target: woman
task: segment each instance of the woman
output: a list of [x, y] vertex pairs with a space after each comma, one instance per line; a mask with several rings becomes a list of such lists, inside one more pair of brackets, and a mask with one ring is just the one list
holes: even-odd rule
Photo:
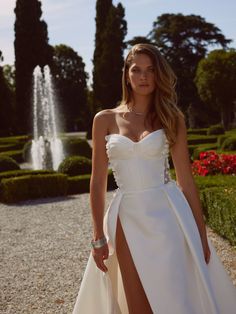
[[[141, 313], [176, 314], [233, 314], [236, 310], [236, 294], [235, 289], [207, 236], [198, 192], [192, 175], [188, 152], [186, 127], [184, 116], [177, 106], [175, 88], [176, 77], [166, 61], [155, 46], [147, 44], [139, 44], [132, 47], [125, 60], [122, 82], [123, 90], [123, 97], [120, 105], [115, 108], [100, 111], [94, 117], [92, 133], [93, 143], [92, 174], [90, 184], [90, 200], [92, 211], [94, 231], [91, 252], [74, 309], [73, 314], [109, 314], [122, 313], [137, 314]], [[107, 170], [109, 161], [118, 187], [104, 217], [105, 196], [107, 185]], [[176, 173], [177, 182], [170, 178], [168, 160], [170, 151]]]

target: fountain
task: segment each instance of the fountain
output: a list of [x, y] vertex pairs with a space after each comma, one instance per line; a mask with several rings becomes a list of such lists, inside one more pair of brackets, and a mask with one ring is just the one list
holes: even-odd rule
[[42, 71], [38, 65], [34, 70], [33, 75], [33, 134], [34, 138], [32, 141], [31, 154], [33, 170], [40, 169], [50, 169], [57, 170], [60, 163], [64, 158], [63, 146], [61, 141], [58, 136], [58, 125], [56, 117], [57, 115], [56, 109], [56, 104], [52, 79], [49, 66], [45, 65]]

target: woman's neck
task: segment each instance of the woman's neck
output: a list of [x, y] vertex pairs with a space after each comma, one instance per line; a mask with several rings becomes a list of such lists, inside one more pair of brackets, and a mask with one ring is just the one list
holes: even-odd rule
[[151, 102], [152, 96], [147, 96], [135, 95], [131, 101], [130, 104], [134, 109], [137, 112], [144, 113], [148, 111], [148, 108]]

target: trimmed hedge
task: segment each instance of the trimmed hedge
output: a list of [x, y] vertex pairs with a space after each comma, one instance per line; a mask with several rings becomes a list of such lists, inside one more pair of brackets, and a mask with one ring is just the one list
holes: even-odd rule
[[19, 170], [20, 168], [20, 167], [15, 160], [7, 156], [0, 156], [0, 172], [3, 172], [13, 170]]
[[25, 200], [41, 198], [50, 197], [62, 196], [66, 196], [67, 194], [68, 185], [67, 176], [62, 174], [49, 174], [47, 175], [29, 175], [18, 177], [2, 179], [0, 186], [0, 200], [5, 203], [13, 203]]
[[217, 148], [217, 144], [213, 143], [214, 144], [210, 144], [206, 143], [208, 144], [204, 144], [197, 146], [195, 146], [194, 150], [193, 148], [192, 159], [194, 160], [199, 159], [199, 156], [201, 152], [212, 150], [216, 150]]
[[209, 129], [205, 128], [197, 129], [193, 129], [189, 128], [187, 131], [188, 134], [190, 135], [194, 134], [192, 135], [207, 135], [207, 130]]
[[229, 240], [232, 245], [236, 245], [236, 206], [235, 208], [236, 200], [236, 188], [231, 188], [226, 186], [221, 188], [215, 187], [204, 189], [201, 193], [201, 200], [204, 212], [204, 215], [206, 219], [206, 223], [215, 231], [220, 235], [225, 238]]
[[[90, 189], [90, 174], [84, 174], [86, 175], [81, 175], [72, 177], [68, 177], [68, 194], [74, 194], [85, 193], [89, 193]], [[117, 188], [117, 186], [111, 169], [109, 169], [108, 174], [107, 186], [107, 190], [112, 190], [116, 188]]]
[[236, 136], [229, 136], [231, 137], [227, 137], [223, 142], [221, 146], [221, 149], [224, 151], [231, 151], [236, 150]]
[[22, 143], [23, 146], [24, 144], [24, 143], [28, 141], [30, 137], [26, 135], [20, 135], [22, 136], [17, 136], [5, 137], [1, 137], [0, 140], [0, 144], [7, 143]]
[[209, 127], [207, 131], [207, 135], [213, 135], [224, 134], [225, 132], [224, 128], [223, 126], [219, 124], [220, 125], [213, 125]]
[[57, 171], [49, 170], [27, 170], [22, 169], [18, 170], [7, 171], [0, 173], [0, 183], [2, 179], [16, 177], [28, 175], [35, 175], [42, 174], [40, 175], [49, 174], [55, 174], [56, 172]]
[[195, 135], [192, 135], [188, 136], [188, 145], [207, 144], [205, 143], [216, 143], [217, 141], [217, 136], [213, 136], [211, 135], [207, 136], [201, 135], [197, 136]]
[[22, 143], [2, 143], [4, 144], [0, 144], [0, 152], [4, 152], [9, 151], [18, 150], [22, 148]]
[[206, 177], [200, 176], [195, 176], [194, 179], [196, 183], [200, 190], [207, 188], [214, 187], [224, 187], [226, 186], [231, 187], [235, 187], [236, 189], [236, 176], [231, 175], [219, 174], [218, 175], [210, 176], [204, 176]]
[[226, 134], [224, 134], [219, 136], [218, 135], [217, 143], [217, 147], [220, 148], [221, 148], [223, 143], [225, 140], [226, 139], [230, 136]]
[[0, 153], [0, 156], [7, 156], [13, 158], [16, 162], [20, 163], [24, 162], [22, 154], [23, 150], [14, 150], [12, 151], [8, 151]]
[[87, 140], [79, 138], [78, 139], [74, 139], [62, 138], [61, 141], [62, 139], [63, 148], [66, 153], [66, 156], [83, 156], [88, 158], [91, 159], [92, 155], [92, 149]]
[[92, 169], [92, 164], [91, 160], [85, 157], [81, 156], [69, 156], [71, 157], [66, 157], [60, 164], [58, 168], [58, 172], [66, 174], [69, 176], [74, 176], [86, 174], [90, 174]]

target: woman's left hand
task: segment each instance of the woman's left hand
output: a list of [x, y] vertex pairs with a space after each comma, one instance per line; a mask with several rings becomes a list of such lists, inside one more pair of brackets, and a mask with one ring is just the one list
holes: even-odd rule
[[211, 253], [208, 243], [207, 238], [203, 238], [205, 239], [202, 239], [202, 243], [203, 251], [206, 263], [208, 264], [210, 260]]

